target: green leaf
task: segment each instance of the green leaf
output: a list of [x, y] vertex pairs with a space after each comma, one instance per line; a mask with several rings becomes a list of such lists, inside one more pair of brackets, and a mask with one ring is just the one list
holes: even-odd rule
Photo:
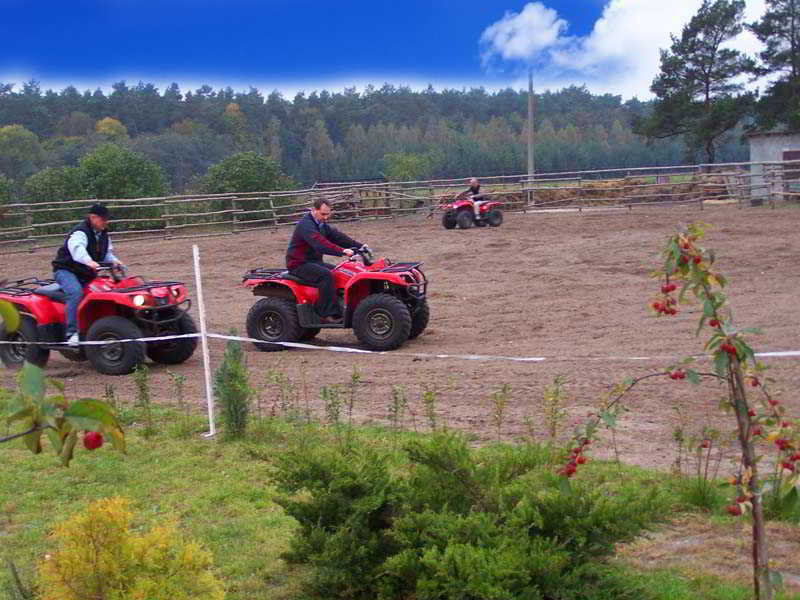
[[0, 318], [2, 318], [3, 326], [7, 332], [13, 332], [18, 329], [20, 320], [19, 314], [13, 304], [9, 303], [8, 301], [0, 300]]
[[614, 428], [616, 423], [616, 415], [606, 411], [600, 414], [601, 418], [607, 426], [609, 428]]
[[726, 352], [718, 351], [714, 359], [714, 372], [721, 377], [725, 377], [727, 368], [729, 363], [729, 359]]
[[38, 454], [42, 452], [41, 439], [42, 430], [36, 430], [24, 436], [23, 438], [27, 447], [35, 454]]
[[115, 428], [119, 427], [112, 408], [104, 402], [99, 400], [87, 398], [83, 398], [72, 403], [69, 406], [64, 412], [64, 417], [74, 426], [79, 429], [99, 431], [103, 425]]
[[703, 306], [704, 312], [704, 316], [708, 318], [712, 317], [714, 313], [714, 308], [715, 308], [713, 303], [710, 299], [706, 299]]
[[35, 411], [35, 407], [32, 405], [24, 406], [8, 416], [6, 420], [9, 424], [24, 418], [29, 418], [33, 415]]
[[698, 375], [696, 371], [689, 369], [690, 370], [686, 370], [686, 376], [689, 382], [693, 384], [699, 384], [700, 380]]
[[565, 477], [560, 477], [558, 485], [561, 494], [566, 495], [572, 495], [572, 490], [569, 479]]
[[35, 403], [40, 403], [44, 397], [45, 393], [45, 379], [41, 368], [26, 361], [23, 366], [20, 373], [20, 381], [19, 386], [22, 393], [32, 398]]
[[47, 428], [47, 435], [56, 453], [56, 454], [60, 454], [62, 450], [63, 446], [63, 441], [61, 436], [59, 432], [51, 428]]
[[792, 487], [790, 491], [785, 494], [781, 499], [782, 511], [785, 514], [794, 511], [800, 501], [800, 493], [799, 495], [797, 487]]
[[72, 430], [68, 435], [64, 443], [59, 456], [63, 466], [68, 466], [73, 456], [74, 449], [78, 439], [76, 430]]

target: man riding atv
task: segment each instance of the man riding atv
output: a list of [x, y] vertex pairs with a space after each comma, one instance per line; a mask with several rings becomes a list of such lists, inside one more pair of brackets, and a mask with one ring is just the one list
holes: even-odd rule
[[354, 253], [353, 248], [358, 248], [363, 245], [326, 223], [332, 215], [331, 205], [327, 199], [316, 199], [311, 210], [298, 222], [290, 239], [286, 256], [286, 263], [289, 273], [305, 281], [319, 289], [319, 297], [315, 305], [316, 312], [322, 323], [336, 323], [341, 321], [343, 310], [336, 297], [331, 270], [335, 267], [323, 261], [323, 255], [344, 256], [352, 257]]
[[59, 249], [53, 262], [54, 277], [66, 295], [65, 309], [66, 317], [66, 342], [71, 346], [77, 346], [79, 342], [77, 327], [77, 309], [83, 297], [84, 286], [94, 279], [102, 261], [122, 268], [122, 262], [113, 254], [111, 241], [107, 231], [110, 215], [107, 207], [101, 204], [94, 204], [90, 208], [86, 219], [72, 229]]

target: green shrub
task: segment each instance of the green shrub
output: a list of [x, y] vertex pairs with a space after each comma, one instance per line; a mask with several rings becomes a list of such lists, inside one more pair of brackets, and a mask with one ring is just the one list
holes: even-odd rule
[[279, 462], [277, 479], [287, 496], [280, 502], [302, 526], [285, 559], [313, 567], [309, 593], [322, 598], [505, 599], [567, 597], [583, 585], [582, 567], [612, 552], [614, 543], [631, 537], [666, 512], [666, 499], [655, 492], [642, 494], [642, 486], [596, 480], [572, 483], [554, 474], [566, 453], [549, 447], [498, 445], [472, 450], [462, 435], [442, 430], [407, 443], [401, 453], [366, 443], [353, 443], [343, 447], [321, 439], [292, 448]]
[[[214, 374], [213, 390], [217, 404], [221, 407], [225, 436], [229, 439], [237, 439], [242, 437], [246, 431], [250, 409], [250, 403], [253, 393], [248, 381], [248, 376], [241, 343], [235, 340], [228, 340], [222, 362]], [[237, 333], [232, 331], [232, 336]]]
[[89, 598], [139, 600], [221, 600], [225, 597], [223, 587], [211, 571], [211, 554], [196, 543], [182, 540], [174, 523], [160, 524], [141, 534], [131, 531], [132, 514], [128, 509], [127, 502], [120, 498], [98, 500], [90, 504], [85, 512], [74, 516], [57, 527], [52, 537], [57, 548], [41, 562], [39, 569], [39, 600], [85, 600]]

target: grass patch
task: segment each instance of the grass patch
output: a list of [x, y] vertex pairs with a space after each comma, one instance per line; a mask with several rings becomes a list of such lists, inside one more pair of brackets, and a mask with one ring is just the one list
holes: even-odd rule
[[[48, 549], [48, 535], [55, 524], [84, 509], [91, 500], [118, 495], [129, 498], [137, 519], [133, 526], [143, 528], [172, 515], [188, 537], [201, 543], [213, 554], [216, 573], [224, 581], [228, 600], [262, 599], [279, 600], [304, 598], [301, 584], [309, 578], [307, 568], [287, 565], [281, 558], [299, 527], [276, 501], [278, 497], [273, 481], [276, 464], [289, 448], [322, 443], [333, 445], [363, 444], [399, 457], [405, 443], [421, 436], [398, 429], [310, 425], [263, 419], [253, 420], [243, 441], [224, 442], [201, 437], [206, 425], [202, 416], [152, 406], [153, 425], [145, 437], [143, 413], [129, 406], [122, 411], [127, 427], [128, 455], [117, 454], [105, 446], [92, 454], [80, 447], [69, 468], [61, 468], [56, 457], [47, 452], [36, 457], [16, 442], [0, 445], [0, 559], [13, 559], [25, 584], [32, 581], [36, 564]], [[636, 598], [659, 600], [735, 600], [753, 597], [748, 583], [698, 570], [697, 566], [661, 568], [661, 561], [636, 561], [624, 552], [608, 561], [593, 565], [597, 584], [580, 597], [587, 599]], [[662, 510], [671, 519], [688, 514], [678, 481], [661, 473], [594, 460], [580, 475], [581, 483], [610, 495], [657, 494]], [[0, 592], [10, 589], [10, 571], [0, 566]], [[486, 447], [481, 454], [486, 457], [506, 452], [504, 443]], [[733, 519], [715, 514], [711, 521], [736, 529]], [[782, 592], [776, 597], [783, 600], [800, 596]], [[401, 469], [405, 461], [397, 459], [396, 468]]]

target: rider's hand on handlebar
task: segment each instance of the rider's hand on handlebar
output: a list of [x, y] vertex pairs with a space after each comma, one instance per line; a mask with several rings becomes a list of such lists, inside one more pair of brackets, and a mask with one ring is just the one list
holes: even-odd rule
[[351, 257], [354, 255], [354, 251], [352, 249], [346, 248], [344, 249], [343, 250], [343, 254], [346, 256]]
[[88, 266], [95, 271], [97, 271], [100, 267], [101, 265], [98, 263], [94, 261], [90, 261], [87, 265]]

